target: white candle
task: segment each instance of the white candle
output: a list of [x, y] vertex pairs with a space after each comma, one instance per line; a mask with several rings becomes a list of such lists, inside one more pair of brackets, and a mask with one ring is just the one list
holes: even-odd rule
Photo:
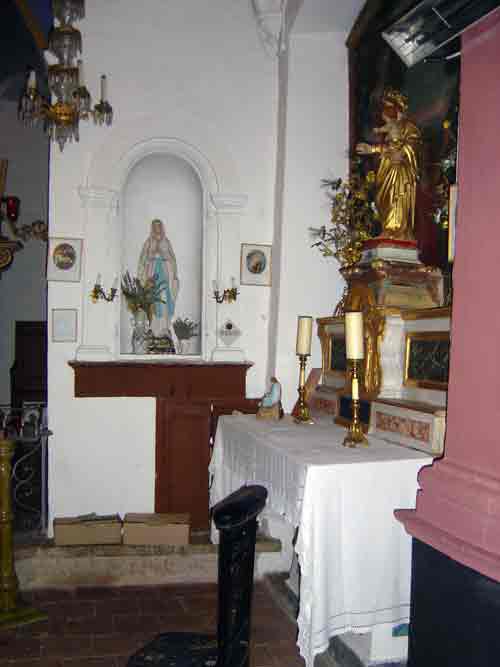
[[358, 378], [353, 378], [352, 383], [352, 399], [355, 400], [359, 400], [359, 383]]
[[117, 290], [118, 286], [118, 279], [119, 278], [115, 277], [112, 285], [112, 289]]
[[355, 360], [364, 359], [363, 333], [363, 316], [361, 312], [357, 311], [345, 312], [345, 328], [346, 350], [346, 355], [347, 359]]
[[310, 355], [311, 349], [312, 325], [313, 321], [311, 316], [299, 316], [298, 319], [296, 346], [296, 355]]
[[98, 273], [97, 276], [96, 281], [96, 285], [100, 286], [101, 284], [101, 273]]
[[236, 280], [234, 276], [232, 277], [231, 278], [231, 286], [234, 290], [236, 287]]
[[218, 292], [218, 283], [215, 279], [212, 283], [213, 287], [213, 291], [216, 292]]
[[28, 90], [32, 89], [35, 90], [36, 88], [36, 72], [35, 70], [31, 70], [28, 77], [27, 86]]

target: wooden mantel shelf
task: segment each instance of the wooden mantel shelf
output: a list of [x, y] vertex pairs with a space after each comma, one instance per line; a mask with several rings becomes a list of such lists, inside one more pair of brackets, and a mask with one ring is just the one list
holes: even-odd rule
[[195, 360], [178, 361], [148, 360], [108, 361], [107, 362], [83, 361], [70, 361], [69, 365], [75, 370], [75, 397], [165, 397], [182, 401], [203, 401], [245, 395], [245, 379], [247, 370], [253, 365], [249, 362], [238, 363], [230, 362], [206, 362]]

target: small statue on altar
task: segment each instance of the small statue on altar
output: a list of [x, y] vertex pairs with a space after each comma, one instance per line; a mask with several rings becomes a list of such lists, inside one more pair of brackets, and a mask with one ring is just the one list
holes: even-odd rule
[[258, 410], [256, 415], [258, 419], [263, 419], [278, 420], [282, 418], [284, 414], [281, 401], [281, 393], [282, 395], [281, 385], [277, 378], [273, 376], [270, 381], [270, 387], [269, 391], [265, 393], [259, 404]]
[[381, 238], [414, 241], [416, 186], [418, 178], [418, 149], [421, 139], [420, 130], [407, 117], [408, 102], [406, 96], [394, 89], [384, 90], [382, 101], [382, 118], [385, 124], [372, 130], [381, 137], [381, 142], [376, 144], [358, 143], [355, 151], [360, 155], [380, 155], [380, 160], [376, 177], [376, 196], [375, 200], [382, 228]]

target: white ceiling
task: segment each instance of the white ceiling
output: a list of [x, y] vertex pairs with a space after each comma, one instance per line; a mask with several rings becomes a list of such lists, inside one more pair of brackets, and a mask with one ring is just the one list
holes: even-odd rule
[[357, 17], [365, 3], [365, 0], [304, 0], [302, 7], [299, 12], [292, 29], [292, 33], [306, 33], [339, 31], [348, 33], [352, 27]]

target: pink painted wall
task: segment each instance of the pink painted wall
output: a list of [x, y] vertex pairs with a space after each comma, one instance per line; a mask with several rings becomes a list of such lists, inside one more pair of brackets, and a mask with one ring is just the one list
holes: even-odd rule
[[462, 40], [459, 165], [459, 196], [454, 277], [454, 293], [447, 429], [444, 459], [420, 472], [419, 479], [422, 488], [418, 495], [416, 511], [401, 511], [396, 513], [410, 534], [439, 549], [456, 560], [498, 580], [500, 575], [500, 282], [498, 275], [500, 264], [500, 9], [465, 33]]
[[454, 269], [453, 344], [451, 363], [451, 379], [448, 398], [449, 415], [446, 451], [447, 457], [467, 462], [472, 469], [500, 477], [499, 428], [492, 425], [500, 425], [500, 306], [499, 276], [500, 250], [500, 10], [464, 35], [462, 47], [460, 115], [459, 182], [460, 197], [457, 230], [457, 251]]

